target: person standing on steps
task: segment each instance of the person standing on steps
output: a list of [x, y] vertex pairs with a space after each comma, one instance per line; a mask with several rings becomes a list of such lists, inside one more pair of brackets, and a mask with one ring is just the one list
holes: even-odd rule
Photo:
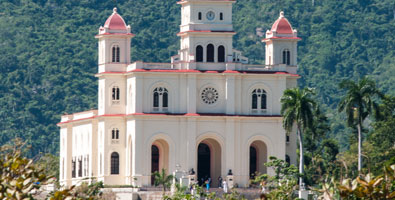
[[228, 186], [226, 180], [223, 180], [222, 185], [224, 193], [227, 193], [228, 191]]
[[218, 179], [218, 187], [221, 188], [222, 188], [222, 182], [223, 180], [221, 176], [219, 176]]
[[206, 187], [208, 193], [209, 191], [211, 182], [211, 178], [209, 177], [206, 182]]

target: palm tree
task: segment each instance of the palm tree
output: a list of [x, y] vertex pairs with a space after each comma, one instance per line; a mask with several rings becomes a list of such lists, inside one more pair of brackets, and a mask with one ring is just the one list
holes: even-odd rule
[[[316, 106], [315, 101], [311, 97], [314, 93], [312, 88], [306, 88], [301, 90], [298, 88], [292, 88], [284, 91], [283, 97], [281, 99], [282, 108], [281, 109], [281, 114], [283, 117], [283, 126], [288, 133], [290, 133], [295, 125], [297, 129], [297, 134], [299, 142], [299, 172], [301, 176], [299, 179], [299, 187], [303, 186], [303, 178], [302, 176], [304, 172], [303, 147], [303, 131], [307, 128], [312, 126], [314, 118], [314, 110]], [[299, 198], [301, 198], [301, 194], [299, 191]]]
[[167, 175], [165, 170], [163, 167], [161, 173], [157, 172], [159, 171], [155, 171], [152, 175], [154, 176], [154, 184], [155, 186], [162, 185], [163, 187], [163, 192], [165, 192], [167, 187], [168, 188], [169, 188], [171, 184], [172, 178], [173, 180], [173, 175]]
[[358, 172], [360, 172], [362, 167], [362, 133], [361, 133], [363, 121], [371, 114], [374, 112], [378, 113], [378, 104], [374, 101], [374, 97], [382, 97], [381, 93], [376, 87], [374, 81], [371, 80], [365, 77], [357, 83], [349, 80], [344, 80], [338, 85], [342, 89], [346, 89], [347, 91], [346, 95], [342, 98], [339, 104], [338, 109], [339, 112], [345, 111], [347, 118], [347, 126], [353, 127], [357, 126], [358, 136]]

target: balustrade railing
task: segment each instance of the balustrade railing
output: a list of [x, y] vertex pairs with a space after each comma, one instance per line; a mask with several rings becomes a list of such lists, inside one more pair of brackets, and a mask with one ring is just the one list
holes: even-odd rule
[[286, 64], [270, 65], [249, 64], [235, 63], [229, 63], [207, 62], [185, 62], [163, 63], [150, 63], [136, 62], [128, 66], [128, 70], [139, 69], [148, 69], [146, 70], [154, 69], [161, 69], [165, 70], [174, 69], [174, 70], [179, 69], [185, 69], [202, 70], [204, 71], [208, 70], [221, 71], [225, 70], [248, 71], [286, 71], [290, 73], [296, 73], [297, 66], [285, 65]]

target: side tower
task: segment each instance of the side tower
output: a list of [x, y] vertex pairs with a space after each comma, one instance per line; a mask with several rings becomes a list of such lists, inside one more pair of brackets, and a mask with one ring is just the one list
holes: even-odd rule
[[233, 47], [232, 44], [232, 36], [236, 33], [233, 31], [232, 18], [232, 6], [237, 0], [229, 0], [225, 1], [215, 0], [182, 0], [177, 3], [182, 6], [181, 11], [181, 19], [180, 31], [177, 35], [181, 37], [181, 46], [179, 52], [179, 61], [184, 62], [192, 62], [219, 63], [232, 62]]
[[267, 30], [265, 39], [263, 39], [263, 42], [266, 42], [266, 56], [265, 61], [266, 59], [265, 65], [279, 65], [284, 64], [284, 65], [297, 67], [297, 42], [302, 39], [297, 37], [297, 30], [292, 28], [291, 24], [289, 22], [284, 16], [284, 12], [282, 10], [279, 17], [272, 26], [271, 31]]
[[[286, 79], [286, 88], [284, 89], [290, 88], [297, 87], [297, 53], [297, 42], [301, 40], [301, 38], [297, 37], [297, 30], [292, 28], [291, 23], [284, 17], [284, 13], [282, 10], [279, 17], [273, 24], [270, 30], [266, 30], [266, 38], [261, 41], [266, 43], [266, 47], [265, 49], [266, 53], [265, 64], [272, 68], [276, 68], [282, 71], [286, 71], [296, 75]], [[286, 153], [285, 158], [287, 162], [291, 163], [296, 165], [297, 161], [297, 155], [295, 150], [297, 149], [297, 141], [296, 134], [290, 134], [286, 136]]]
[[130, 63], [131, 38], [135, 35], [132, 34], [130, 25], [127, 25], [123, 19], [117, 12], [117, 8], [114, 8], [111, 16], [106, 21], [104, 25], [99, 28], [99, 34], [94, 37], [98, 39], [98, 72], [102, 74], [99, 78], [99, 95], [98, 103], [99, 107], [98, 109], [99, 115], [110, 114], [125, 114], [126, 98], [126, 82], [124, 74], [113, 72], [125, 72], [128, 64]]
[[98, 74], [95, 75], [98, 79], [98, 112], [96, 136], [97, 142], [97, 180], [102, 181], [107, 184], [120, 184], [124, 183], [124, 177], [126, 173], [125, 161], [127, 156], [125, 151], [126, 145], [126, 126], [124, 116], [127, 111], [127, 97], [128, 92], [127, 89], [127, 78], [124, 74], [130, 62], [131, 39], [134, 35], [131, 32], [131, 27], [125, 23], [124, 19], [117, 13], [117, 9], [113, 8], [113, 13], [109, 16], [104, 25], [99, 28], [99, 34], [94, 37], [98, 39]]

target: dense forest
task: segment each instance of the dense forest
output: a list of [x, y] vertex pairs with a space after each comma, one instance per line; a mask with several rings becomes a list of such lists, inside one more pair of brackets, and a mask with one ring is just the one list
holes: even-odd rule
[[[56, 153], [59, 149], [58, 140], [59, 131], [56, 124], [60, 119], [60, 114], [77, 112], [97, 107], [97, 84], [94, 75], [97, 70], [97, 42], [94, 37], [100, 27], [111, 13], [114, 6], [118, 7], [118, 11], [132, 28], [132, 32], [137, 35], [132, 40], [132, 60], [140, 60], [148, 62], [169, 62], [171, 56], [176, 54], [179, 44], [176, 34], [179, 30], [180, 18], [180, 6], [176, 4], [176, 0], [120, 0], [116, 1], [106, 0], [0, 0], [0, 78], [0, 145], [5, 143], [16, 137], [21, 137], [32, 146], [31, 157], [40, 152]], [[337, 111], [337, 105], [344, 92], [338, 85], [343, 79], [358, 80], [366, 75], [374, 80], [384, 94], [395, 96], [395, 2], [391, 0], [346, 0], [342, 1], [320, 0], [238, 0], [234, 7], [234, 28], [237, 34], [234, 38], [234, 48], [240, 50], [249, 58], [251, 63], [264, 63], [264, 45], [261, 41], [261, 33], [269, 29], [282, 10], [302, 39], [298, 48], [298, 59], [300, 76], [299, 86], [315, 88], [322, 112], [329, 122], [326, 133], [323, 137], [334, 138], [342, 151], [354, 148], [348, 144], [355, 142], [355, 130], [347, 127], [344, 121], [345, 115]], [[366, 119], [364, 135], [372, 135], [371, 130], [378, 129], [388, 133], [392, 129], [390, 124], [370, 124]]]

